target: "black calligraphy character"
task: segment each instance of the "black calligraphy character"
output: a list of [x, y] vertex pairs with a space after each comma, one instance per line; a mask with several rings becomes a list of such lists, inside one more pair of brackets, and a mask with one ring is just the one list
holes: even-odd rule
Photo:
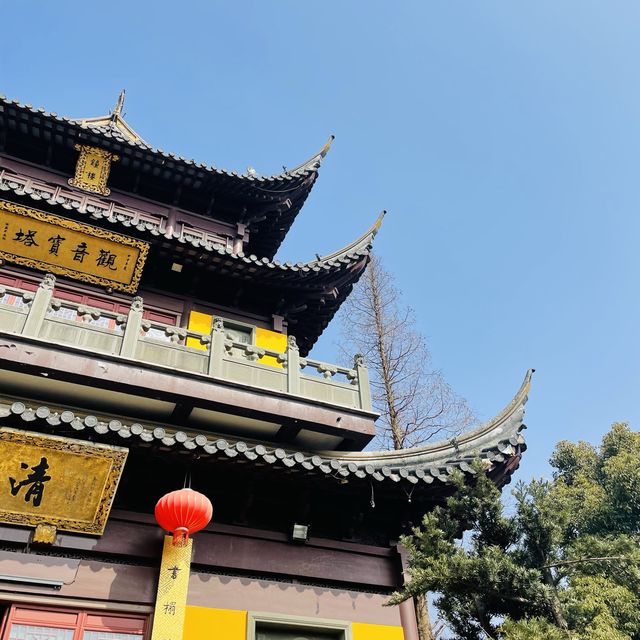
[[172, 602], [168, 602], [163, 605], [164, 611], [165, 614], [170, 615], [175, 615], [176, 613], [176, 602], [174, 601], [170, 601]]
[[39, 246], [35, 240], [35, 236], [38, 231], [28, 230], [25, 234], [20, 227], [20, 230], [15, 234], [14, 241], [22, 243], [26, 246]]
[[59, 251], [60, 245], [66, 238], [59, 235], [49, 237], [48, 241], [52, 244], [49, 250], [49, 253], [57, 256]]
[[117, 255], [109, 251], [100, 248], [98, 257], [96, 260], [96, 265], [100, 267], [106, 267], [112, 270], [117, 270], [115, 262]]
[[95, 172], [89, 172], [87, 175], [88, 179], [91, 180], [95, 179], [96, 175]]
[[171, 578], [172, 580], [176, 580], [178, 576], [178, 572], [181, 570], [178, 566], [174, 565], [173, 567], [167, 569], [171, 574]]
[[[42, 457], [40, 463], [31, 467], [32, 473], [29, 473], [25, 479], [19, 482], [10, 476], [9, 480], [11, 487], [11, 494], [16, 497], [20, 490], [24, 487], [31, 485], [25, 494], [24, 499], [27, 503], [31, 498], [33, 506], [38, 507], [41, 503], [46, 482], [50, 481], [52, 477], [45, 474], [49, 466], [46, 458]], [[28, 469], [29, 465], [22, 461], [21, 466], [22, 469]]]
[[87, 250], [87, 244], [84, 242], [82, 242], [77, 245], [77, 247], [71, 251], [75, 254], [73, 260], [76, 261], [83, 262], [85, 256], [89, 254]]
[[98, 168], [100, 164], [99, 160], [95, 158], [90, 161], [90, 165], [95, 168]]

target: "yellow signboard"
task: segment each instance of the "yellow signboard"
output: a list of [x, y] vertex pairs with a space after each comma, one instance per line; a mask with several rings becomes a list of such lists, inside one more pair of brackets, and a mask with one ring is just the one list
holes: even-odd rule
[[18, 264], [103, 286], [134, 293], [137, 289], [149, 246], [146, 242], [8, 202], [0, 200], [0, 258]]
[[189, 580], [192, 549], [192, 542], [190, 538], [185, 545], [173, 545], [173, 536], [165, 536], [153, 623], [151, 640], [183, 640], [183, 631]]
[[104, 445], [61, 437], [1, 428], [0, 433], [0, 522], [30, 526], [47, 526], [69, 531], [102, 535], [128, 452], [126, 448]]
[[118, 156], [102, 149], [85, 145], [75, 145], [75, 149], [80, 153], [76, 166], [75, 176], [68, 181], [69, 185], [73, 186], [82, 190], [103, 195], [110, 195], [110, 190], [107, 186], [107, 182], [109, 175], [111, 166], [111, 162], [119, 160]]

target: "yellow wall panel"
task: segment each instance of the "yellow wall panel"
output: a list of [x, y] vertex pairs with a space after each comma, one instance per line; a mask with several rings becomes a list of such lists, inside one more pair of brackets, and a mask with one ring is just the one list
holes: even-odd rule
[[[287, 335], [259, 327], [256, 329], [255, 336], [256, 346], [280, 352], [281, 353], [285, 352], [287, 347]], [[265, 356], [259, 359], [259, 363], [279, 368], [283, 368], [283, 364], [279, 363], [275, 357], [271, 356]]]
[[[211, 315], [195, 311], [191, 311], [189, 315], [188, 329], [202, 333], [209, 334], [211, 331], [213, 316]], [[187, 337], [186, 346], [188, 347], [202, 350], [206, 350], [206, 345], [201, 343], [201, 342], [198, 338]]]
[[247, 630], [247, 611], [217, 609], [195, 606], [187, 606], [184, 628], [183, 640], [246, 640]]
[[352, 640], [404, 640], [404, 636], [402, 628], [397, 626], [380, 625], [361, 623], [352, 623]]

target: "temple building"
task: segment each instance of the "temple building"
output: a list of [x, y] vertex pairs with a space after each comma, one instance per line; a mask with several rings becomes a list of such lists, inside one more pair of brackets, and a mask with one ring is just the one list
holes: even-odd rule
[[[306, 162], [275, 176], [221, 170], [151, 147], [123, 118], [124, 93], [110, 115], [74, 120], [0, 97], [0, 640], [409, 640], [417, 639], [414, 603], [384, 607], [389, 594], [402, 585], [407, 561], [397, 541], [424, 513], [452, 492], [451, 473], [473, 474], [472, 460], [481, 458], [499, 487], [508, 482], [525, 448], [522, 430], [530, 373], [512, 401], [494, 419], [450, 441], [399, 451], [365, 451], [376, 429], [366, 364], [358, 355], [347, 368], [313, 359], [311, 349], [365, 270], [382, 215], [360, 237], [332, 254], [293, 264], [274, 258], [312, 189], [332, 140]], [[174, 549], [153, 515], [159, 498], [185, 487], [211, 500], [212, 522]]]

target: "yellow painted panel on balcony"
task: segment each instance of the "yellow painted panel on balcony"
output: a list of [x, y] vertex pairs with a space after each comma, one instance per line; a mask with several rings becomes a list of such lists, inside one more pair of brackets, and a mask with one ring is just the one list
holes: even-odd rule
[[[268, 349], [282, 353], [286, 352], [287, 344], [287, 336], [281, 333], [262, 328], [256, 328], [256, 346]], [[259, 359], [259, 363], [279, 368], [283, 368], [283, 364], [279, 362], [275, 357], [266, 355]]]
[[215, 639], [226, 640], [245, 640], [247, 632], [247, 612], [238, 610], [217, 609], [195, 606], [187, 606], [186, 611], [183, 640], [211, 640]]
[[134, 293], [137, 289], [149, 247], [148, 243], [133, 238], [5, 201], [0, 201], [0, 258], [13, 263], [106, 287]]
[[368, 624], [364, 623], [352, 623], [352, 640], [404, 640], [404, 636], [402, 627], [396, 626]]
[[[196, 311], [190, 311], [189, 318], [188, 329], [205, 334], [209, 334], [211, 331], [213, 316], [209, 314], [203, 313]], [[203, 350], [206, 350], [206, 345], [202, 343], [199, 339], [191, 337], [187, 337], [186, 346], [192, 348]]]

